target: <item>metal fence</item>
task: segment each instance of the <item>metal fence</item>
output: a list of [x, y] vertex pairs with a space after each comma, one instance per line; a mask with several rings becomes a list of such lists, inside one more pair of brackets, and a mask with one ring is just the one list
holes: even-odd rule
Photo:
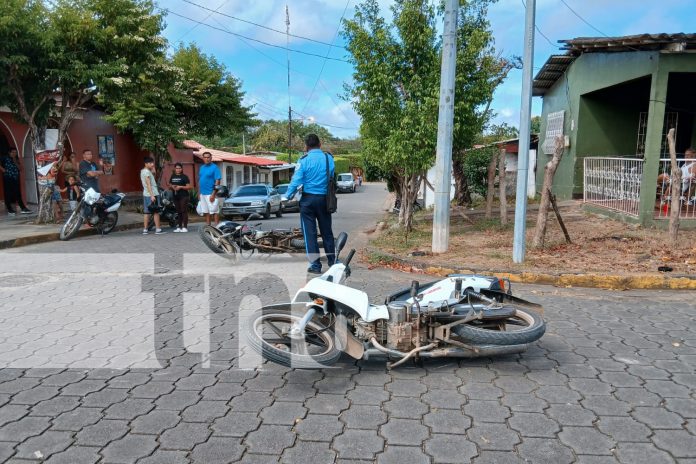
[[639, 217], [640, 189], [643, 172], [643, 160], [634, 158], [587, 157], [584, 160], [584, 202], [614, 210], [635, 217]]
[[[679, 200], [680, 210], [680, 217], [684, 219], [696, 219], [696, 160], [677, 159], [679, 167], [682, 172], [682, 181]], [[656, 200], [658, 204], [657, 219], [668, 219], [670, 215], [671, 201], [671, 186], [670, 182], [671, 166], [671, 160], [668, 158], [661, 158], [660, 163], [659, 172], [657, 181]]]

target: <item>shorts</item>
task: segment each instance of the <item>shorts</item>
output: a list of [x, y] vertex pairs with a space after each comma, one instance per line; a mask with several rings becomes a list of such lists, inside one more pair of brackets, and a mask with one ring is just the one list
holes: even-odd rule
[[60, 192], [54, 190], [52, 193], [52, 200], [56, 202], [62, 202], [62, 198]]
[[205, 214], [218, 214], [219, 210], [219, 201], [217, 197], [215, 197], [214, 202], [209, 202], [210, 195], [205, 195], [201, 194], [199, 197], [199, 205], [197, 209], [200, 213]]
[[[144, 214], [151, 214], [149, 209], [151, 204], [153, 204], [153, 201], [152, 201], [150, 196], [143, 196], [143, 208]], [[155, 204], [159, 205], [159, 196], [154, 196], [155, 200], [154, 202]]]
[[76, 209], [77, 205], [77, 201], [75, 200], [69, 200], [69, 205], [70, 211], [74, 211]]

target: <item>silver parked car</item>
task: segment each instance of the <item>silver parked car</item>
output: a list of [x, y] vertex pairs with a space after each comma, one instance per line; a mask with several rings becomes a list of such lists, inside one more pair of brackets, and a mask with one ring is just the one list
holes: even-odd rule
[[281, 196], [281, 200], [283, 208], [283, 212], [300, 211], [299, 201], [301, 197], [301, 193], [299, 190], [291, 200], [287, 200], [286, 194], [289, 184], [279, 184], [276, 188], [278, 192]]
[[266, 220], [272, 215], [270, 214], [275, 213], [277, 217], [282, 217], [283, 209], [281, 201], [281, 196], [276, 189], [266, 184], [261, 183], [244, 185], [237, 188], [224, 202], [222, 206], [222, 216], [247, 216], [253, 213], [262, 214]]
[[352, 173], [342, 173], [338, 175], [337, 184], [337, 192], [349, 192], [354, 193], [356, 188], [354, 179]]

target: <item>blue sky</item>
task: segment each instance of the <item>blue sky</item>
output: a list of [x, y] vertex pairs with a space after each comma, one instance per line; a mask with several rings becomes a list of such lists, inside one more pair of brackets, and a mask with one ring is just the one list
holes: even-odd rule
[[[352, 80], [352, 65], [338, 60], [346, 58], [343, 39], [337, 33], [340, 19], [345, 11], [348, 18], [352, 17], [357, 0], [160, 0], [158, 5], [171, 11], [166, 20], [165, 36], [172, 44], [196, 42], [205, 53], [213, 55], [242, 81], [247, 104], [253, 104], [261, 119], [286, 119], [289, 99], [287, 85], [287, 51], [253, 41], [260, 41], [279, 46], [286, 46], [286, 35], [235, 20], [231, 16], [285, 32], [285, 5], [290, 6], [290, 32], [322, 43], [290, 37], [290, 48], [318, 56], [290, 52], [290, 102], [294, 110], [293, 118], [305, 118], [327, 126], [335, 135], [346, 137], [357, 135], [360, 119], [349, 103], [340, 98], [344, 84]], [[536, 26], [552, 43], [537, 32], [535, 38], [534, 75], [552, 53], [561, 53], [556, 40], [580, 37], [617, 36], [650, 33], [696, 32], [696, 2], [691, 0], [537, 0]], [[524, 11], [523, 0], [500, 0], [488, 9], [497, 52], [507, 55], [523, 55]], [[521, 97], [521, 71], [515, 70], [496, 92], [492, 108], [497, 114], [494, 122], [519, 126], [519, 109]], [[542, 100], [534, 97], [532, 114], [540, 114]], [[380, 0], [384, 15], [389, 16], [390, 0]], [[209, 24], [212, 28], [181, 17], [176, 14]], [[191, 3], [201, 5], [220, 14], [201, 8]], [[228, 31], [248, 38], [234, 36]], [[338, 46], [330, 48], [328, 42]]]

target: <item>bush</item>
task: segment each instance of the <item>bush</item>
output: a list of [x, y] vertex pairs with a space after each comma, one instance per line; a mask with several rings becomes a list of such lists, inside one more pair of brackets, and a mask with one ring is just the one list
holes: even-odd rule
[[488, 166], [492, 157], [498, 149], [493, 146], [491, 147], [485, 147], [477, 149], [469, 150], [463, 153], [463, 171], [471, 192], [485, 197], [487, 193], [487, 174]]

